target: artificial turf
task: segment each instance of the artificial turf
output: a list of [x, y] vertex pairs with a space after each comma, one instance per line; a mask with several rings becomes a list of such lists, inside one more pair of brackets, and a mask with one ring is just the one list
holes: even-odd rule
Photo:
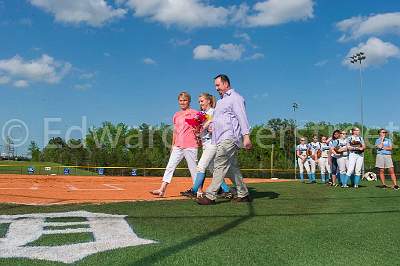
[[[377, 188], [375, 182], [364, 182], [359, 189], [351, 189], [332, 188], [321, 184], [303, 184], [295, 182], [279, 183], [251, 184], [251, 193], [254, 199], [252, 203], [232, 203], [222, 199], [215, 206], [200, 206], [190, 200], [124, 203], [97, 205], [76, 205], [37, 207], [18, 205], [0, 205], [0, 214], [20, 214], [36, 212], [60, 212], [78, 210], [86, 210], [92, 212], [127, 215], [127, 221], [140, 237], [158, 241], [154, 244], [125, 248], [100, 253], [87, 257], [75, 265], [398, 265], [397, 251], [400, 244], [400, 232], [397, 224], [400, 220], [400, 191]], [[0, 265], [28, 265], [44, 263], [48, 265], [62, 265], [58, 263], [20, 259], [0, 259]]]
[[90, 242], [94, 240], [93, 235], [92, 233], [85, 232], [83, 233], [77, 233], [63, 234], [47, 235], [43, 235], [38, 239], [28, 244], [28, 246], [53, 246], [66, 245], [80, 243]]

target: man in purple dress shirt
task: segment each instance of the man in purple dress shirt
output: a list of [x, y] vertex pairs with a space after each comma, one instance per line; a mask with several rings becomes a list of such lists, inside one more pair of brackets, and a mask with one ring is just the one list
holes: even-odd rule
[[252, 147], [249, 135], [249, 125], [246, 114], [245, 107], [245, 102], [242, 96], [230, 87], [230, 81], [227, 75], [218, 75], [214, 80], [216, 89], [222, 97], [217, 103], [212, 122], [212, 143], [217, 144], [217, 150], [214, 162], [214, 169], [212, 181], [209, 187], [207, 188], [205, 197], [197, 199], [197, 202], [201, 205], [210, 205], [215, 204], [216, 195], [224, 178], [229, 170], [232, 175], [230, 177], [232, 181], [236, 186], [237, 190], [237, 196], [234, 200], [238, 202], [250, 202], [251, 200], [246, 186], [241, 175], [237, 160], [237, 153], [242, 146], [249, 151]]

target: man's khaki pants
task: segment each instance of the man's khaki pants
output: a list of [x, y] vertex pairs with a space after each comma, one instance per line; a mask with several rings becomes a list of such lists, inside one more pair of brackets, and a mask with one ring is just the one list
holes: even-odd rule
[[220, 187], [222, 182], [228, 171], [232, 176], [229, 177], [236, 186], [238, 197], [242, 198], [248, 195], [248, 190], [246, 186], [243, 181], [243, 177], [240, 171], [237, 160], [237, 154], [239, 147], [235, 144], [233, 140], [225, 140], [218, 144], [216, 154], [214, 161], [214, 169], [212, 181], [210, 185], [206, 191], [206, 197], [212, 200], [215, 200], [218, 191]]

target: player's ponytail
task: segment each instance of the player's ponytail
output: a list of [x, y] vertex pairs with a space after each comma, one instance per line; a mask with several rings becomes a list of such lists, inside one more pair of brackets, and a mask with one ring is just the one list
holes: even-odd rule
[[210, 106], [213, 108], [215, 108], [216, 104], [216, 100], [214, 96], [208, 93], [202, 93], [198, 96], [201, 97], [203, 97], [207, 99], [210, 103]]

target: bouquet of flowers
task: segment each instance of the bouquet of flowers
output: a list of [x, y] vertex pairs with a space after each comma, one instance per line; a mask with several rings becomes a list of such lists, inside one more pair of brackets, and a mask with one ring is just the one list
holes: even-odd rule
[[191, 126], [194, 128], [197, 128], [202, 126], [208, 119], [208, 115], [204, 112], [198, 112], [194, 117], [194, 118], [189, 119], [185, 119], [185, 123], [186, 122]]
[[201, 140], [200, 133], [202, 129], [202, 127], [207, 120], [209, 120], [209, 116], [204, 112], [203, 111], [196, 113], [196, 114], [193, 118], [189, 119], [185, 119], [185, 122], [189, 124], [193, 129], [198, 143], [201, 144]]

